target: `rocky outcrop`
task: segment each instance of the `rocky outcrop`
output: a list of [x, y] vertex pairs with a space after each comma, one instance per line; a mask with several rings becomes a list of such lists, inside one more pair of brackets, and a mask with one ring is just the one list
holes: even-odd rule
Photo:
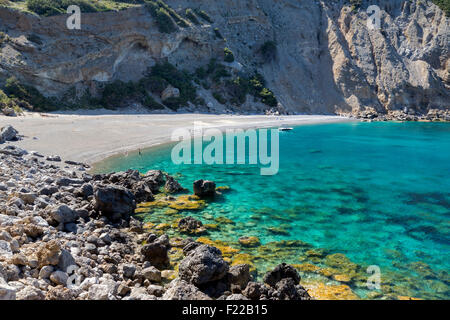
[[204, 233], [207, 229], [203, 226], [202, 222], [192, 217], [188, 216], [188, 217], [183, 218], [179, 221], [178, 226], [178, 228], [181, 232], [191, 234], [199, 234]]
[[122, 218], [127, 219], [133, 214], [136, 207], [136, 200], [133, 194], [126, 188], [112, 185], [106, 186], [97, 186], [94, 190], [94, 196], [95, 200], [94, 207], [100, 214], [105, 216], [109, 218], [114, 221], [116, 221]]
[[150, 234], [147, 239], [147, 244], [144, 245], [141, 250], [143, 257], [153, 265], [159, 267], [164, 267], [168, 266], [169, 262], [168, 251], [170, 248], [169, 238], [165, 235], [158, 238], [156, 235]]
[[179, 275], [180, 279], [184, 280], [194, 285], [199, 286], [215, 281], [220, 280], [227, 274], [229, 268], [228, 263], [223, 260], [220, 249], [206, 245], [201, 245], [196, 248], [188, 252], [186, 257], [181, 261], [179, 268]]

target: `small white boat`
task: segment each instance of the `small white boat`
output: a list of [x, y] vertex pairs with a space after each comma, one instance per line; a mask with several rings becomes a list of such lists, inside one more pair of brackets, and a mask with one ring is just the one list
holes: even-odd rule
[[292, 127], [288, 127], [282, 126], [284, 127], [281, 127], [277, 130], [282, 131], [290, 131], [294, 129]]

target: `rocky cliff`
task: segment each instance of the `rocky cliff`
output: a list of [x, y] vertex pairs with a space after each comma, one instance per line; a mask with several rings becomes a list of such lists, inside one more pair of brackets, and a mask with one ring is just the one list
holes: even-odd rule
[[[88, 92], [93, 95], [98, 94], [102, 84], [113, 80], [136, 81], [143, 77], [148, 67], [167, 60], [179, 68], [191, 71], [207, 64], [213, 56], [223, 59], [224, 46], [230, 48], [237, 61], [226, 65], [238, 74], [257, 71], [265, 77], [267, 85], [277, 96], [279, 111], [296, 113], [385, 113], [396, 110], [426, 114], [431, 109], [450, 110], [449, 17], [430, 1], [381, 0], [376, 3], [380, 8], [381, 29], [369, 30], [367, 26], [368, 15], [365, 10], [371, 3], [365, 1], [356, 9], [346, 1], [286, 0], [247, 0], [243, 1], [195, 0], [167, 0], [166, 3], [180, 13], [189, 8], [205, 10], [214, 22], [181, 27], [174, 33], [160, 33], [154, 19], [144, 6], [117, 12], [83, 13], [81, 30], [67, 30], [66, 25], [67, 16], [40, 17], [4, 8], [0, 10], [0, 28], [9, 38], [1, 44], [0, 59], [0, 75], [3, 80], [12, 75], [24, 82], [34, 86], [46, 96], [62, 96], [71, 88], [75, 88], [78, 96]], [[208, 91], [198, 85], [200, 94], [211, 110], [225, 110], [227, 106], [220, 103]], [[240, 110], [261, 112], [268, 108], [247, 98]], [[261, 52], [261, 47], [268, 43], [276, 43], [276, 47], [268, 59]], [[218, 30], [225, 39], [217, 37]]]

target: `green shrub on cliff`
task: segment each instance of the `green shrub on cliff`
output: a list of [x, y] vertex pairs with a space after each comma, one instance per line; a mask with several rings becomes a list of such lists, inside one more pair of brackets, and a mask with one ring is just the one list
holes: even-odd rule
[[97, 2], [93, 3], [87, 0], [27, 0], [26, 4], [28, 9], [40, 15], [47, 16], [66, 13], [67, 7], [71, 5], [75, 5], [79, 6], [82, 12], [93, 12], [100, 11], [108, 9]]
[[7, 79], [4, 92], [12, 98], [16, 98], [23, 101], [29, 105], [33, 110], [38, 111], [52, 111], [57, 109], [54, 99], [47, 98], [43, 95], [35, 88], [31, 86], [22, 84], [19, 80], [14, 77], [11, 77]]
[[160, 3], [152, 1], [146, 1], [147, 5], [146, 5], [149, 11], [152, 16], [156, 21], [158, 29], [161, 33], [171, 33], [176, 31], [177, 29], [176, 25], [173, 20], [171, 16], [164, 6]]
[[440, 9], [444, 11], [446, 15], [446, 16], [450, 16], [450, 0], [432, 0], [434, 4], [435, 4], [440, 7]]
[[193, 23], [197, 25], [198, 25], [202, 24], [200, 22], [195, 14], [192, 9], [188, 8], [185, 12], [186, 17]]
[[197, 9], [194, 10], [194, 11], [196, 15], [200, 17], [204, 20], [210, 23], [213, 23], [213, 21], [211, 17], [203, 10]]
[[259, 51], [261, 54], [265, 62], [268, 62], [273, 60], [276, 58], [277, 50], [277, 46], [275, 42], [273, 41], [267, 41], [260, 47]]
[[224, 61], [230, 63], [234, 62], [235, 60], [235, 58], [233, 52], [228, 48], [224, 48]]
[[143, 80], [137, 82], [125, 82], [118, 80], [114, 81], [114, 82], [106, 84], [103, 89], [102, 96], [99, 102], [100, 105], [108, 109], [115, 109], [127, 106], [132, 102], [137, 102], [150, 109], [163, 109], [162, 105], [155, 101], [153, 97], [149, 95], [145, 87], [147, 83]]
[[189, 73], [185, 71], [181, 71], [171, 64], [167, 62], [160, 64], [156, 64], [151, 70], [151, 76], [159, 77], [167, 81], [171, 85], [176, 88], [180, 90], [180, 98], [172, 98], [168, 101], [164, 101], [164, 104], [173, 109], [177, 109], [182, 106], [186, 106], [189, 101], [194, 102], [197, 97], [196, 87], [192, 83], [193, 77]]

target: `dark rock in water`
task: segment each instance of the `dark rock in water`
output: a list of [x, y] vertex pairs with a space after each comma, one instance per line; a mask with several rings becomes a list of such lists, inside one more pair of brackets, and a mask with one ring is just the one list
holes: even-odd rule
[[197, 286], [203, 285], [207, 283], [222, 279], [227, 273], [229, 268], [228, 263], [224, 261], [220, 250], [214, 247], [207, 245], [201, 245], [194, 249], [189, 251], [187, 256], [182, 260], [179, 266], [179, 277], [184, 280]]
[[195, 286], [181, 279], [177, 278], [170, 283], [167, 287], [165, 292], [162, 298], [164, 300], [211, 300], [211, 298], [202, 292]]
[[184, 188], [171, 176], [167, 176], [165, 186], [165, 191], [169, 193], [176, 193], [184, 191]]
[[251, 279], [250, 272], [250, 266], [247, 264], [239, 264], [241, 265], [236, 265], [231, 267], [229, 271], [229, 278], [230, 288], [232, 292], [237, 292], [239, 293], [246, 288], [248, 284]]
[[96, 186], [94, 190], [94, 209], [102, 215], [107, 217], [115, 221], [121, 219], [128, 220], [130, 216], [134, 213], [136, 206], [135, 196], [128, 190], [126, 188], [112, 185], [106, 186]]
[[204, 197], [213, 196], [215, 195], [216, 185], [213, 181], [198, 180], [193, 183], [193, 186], [194, 194], [200, 197]]
[[274, 268], [273, 270], [268, 272], [264, 277], [264, 282], [272, 287], [275, 287], [277, 283], [283, 279], [288, 278], [290, 278], [294, 280], [295, 285], [299, 284], [300, 280], [301, 279], [299, 274], [295, 268], [285, 263], [282, 263]]
[[3, 143], [7, 141], [15, 141], [19, 140], [18, 131], [11, 126], [12, 125], [8, 125], [4, 127], [3, 127], [0, 132], [0, 143]]
[[154, 200], [153, 194], [158, 193], [160, 188], [164, 183], [164, 174], [160, 171], [149, 171], [146, 175], [142, 175], [136, 170], [129, 170], [125, 172], [120, 172], [104, 175], [93, 175], [93, 181], [100, 181], [104, 184], [112, 184], [124, 187], [133, 193], [137, 202], [146, 202]]
[[155, 235], [150, 235], [147, 240], [148, 243], [141, 248], [141, 253], [144, 257], [145, 260], [150, 262], [154, 266], [159, 268], [163, 268], [169, 265], [169, 260], [168, 253], [170, 246], [169, 239], [167, 235], [163, 235], [157, 239]]
[[206, 228], [204, 228], [202, 222], [190, 216], [183, 218], [179, 221], [178, 226], [178, 227], [181, 232], [193, 234], [198, 234], [202, 233], [206, 231]]

